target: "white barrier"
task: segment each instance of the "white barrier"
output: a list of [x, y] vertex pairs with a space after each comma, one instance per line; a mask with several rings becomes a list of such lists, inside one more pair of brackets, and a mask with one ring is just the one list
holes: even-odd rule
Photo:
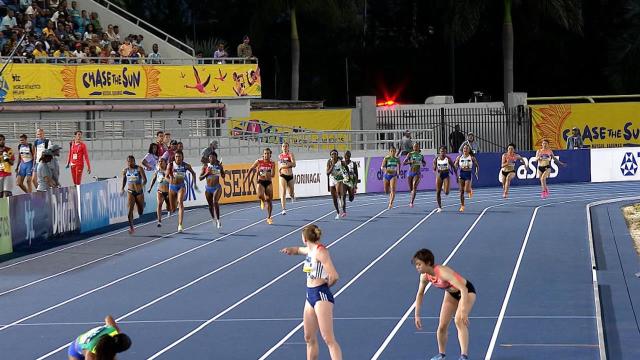
[[[296, 166], [293, 170], [295, 181], [295, 193], [296, 197], [307, 197], [324, 196], [329, 195], [328, 184], [328, 179], [326, 173], [326, 167], [328, 159], [319, 159], [315, 160], [304, 160], [296, 161]], [[357, 164], [361, 183], [357, 185], [359, 193], [364, 193], [366, 188], [366, 179], [365, 158], [352, 158], [351, 160]]]
[[591, 170], [591, 182], [597, 182], [620, 181], [635, 181], [640, 180], [640, 147], [625, 147], [626, 148], [591, 149], [591, 158], [590, 162]]

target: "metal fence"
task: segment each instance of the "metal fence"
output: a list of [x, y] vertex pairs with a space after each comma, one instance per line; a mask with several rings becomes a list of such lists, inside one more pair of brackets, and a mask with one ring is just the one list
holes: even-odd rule
[[422, 109], [410, 108], [404, 109], [400, 106], [394, 108], [379, 108], [376, 113], [377, 119], [377, 129], [382, 130], [400, 130], [416, 128], [423, 129], [432, 129], [434, 138], [438, 146], [444, 145], [455, 153], [459, 149], [451, 149], [449, 136], [454, 130], [456, 125], [460, 125], [460, 130], [464, 133], [473, 132], [480, 146], [479, 150], [483, 152], [503, 152], [509, 143], [514, 143], [517, 149], [524, 150], [532, 150], [531, 121], [531, 115], [530, 108], [522, 106], [506, 109], [502, 107], [498, 108], [430, 108]]

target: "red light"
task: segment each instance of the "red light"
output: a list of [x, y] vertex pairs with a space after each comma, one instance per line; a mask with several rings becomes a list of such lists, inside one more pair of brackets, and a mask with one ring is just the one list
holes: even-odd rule
[[378, 101], [377, 106], [383, 107], [384, 106], [393, 106], [398, 104], [393, 100], [388, 100], [386, 101], [379, 102]]

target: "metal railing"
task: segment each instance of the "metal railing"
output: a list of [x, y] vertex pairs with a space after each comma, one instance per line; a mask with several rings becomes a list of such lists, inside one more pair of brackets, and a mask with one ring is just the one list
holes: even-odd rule
[[458, 124], [463, 133], [473, 132], [479, 144], [481, 152], [503, 152], [509, 143], [514, 143], [517, 149], [524, 150], [532, 150], [531, 121], [531, 113], [528, 107], [520, 106], [508, 109], [502, 108], [430, 108], [418, 109], [414, 108], [404, 109], [400, 106], [396, 108], [378, 108], [376, 112], [378, 129], [387, 131], [391, 129], [400, 130], [407, 128], [428, 128], [434, 130], [434, 139], [438, 142], [438, 146], [444, 145], [450, 150], [457, 153], [458, 149], [452, 149], [449, 143], [449, 136], [455, 129]]
[[14, 63], [37, 64], [85, 65], [90, 64], [130, 64], [153, 65], [157, 66], [181, 64], [182, 65], [204, 65], [213, 64], [217, 65], [232, 64], [258, 64], [258, 58], [166, 58], [154, 59], [147, 57], [142, 58], [120, 57], [84, 57], [80, 58], [76, 57], [35, 57], [16, 56], [11, 58], [7, 57], [0, 57], [0, 62], [4, 63], [9, 60]]
[[93, 1], [131, 22], [138, 26], [143, 28], [161, 39], [187, 53], [195, 56], [195, 52], [192, 47], [145, 21], [123, 9], [106, 0], [93, 0]]
[[[278, 132], [269, 133], [248, 131], [228, 128], [224, 117], [183, 117], [179, 118], [110, 119], [106, 118], [87, 120], [36, 120], [32, 121], [18, 120], [14, 121], [0, 120], [0, 134], [4, 135], [8, 146], [15, 147], [21, 134], [25, 133], [31, 138], [37, 128], [43, 128], [48, 138], [54, 143], [61, 144], [65, 153], [76, 129], [82, 132], [92, 160], [124, 159], [127, 155], [143, 156], [156, 138], [156, 132], [160, 130], [171, 133], [171, 138], [183, 142], [184, 152], [187, 158], [199, 157], [201, 153], [213, 140], [217, 141], [220, 155], [227, 156], [258, 155], [268, 146], [277, 153], [277, 148], [285, 141], [289, 143], [293, 151], [302, 152], [327, 153], [334, 148], [340, 151], [350, 150], [375, 151], [386, 152], [392, 144], [400, 150], [404, 131], [352, 130], [331, 130], [313, 131], [282, 127], [278, 127]], [[435, 150], [434, 133], [432, 129], [412, 129], [412, 141], [419, 143], [422, 149]]]

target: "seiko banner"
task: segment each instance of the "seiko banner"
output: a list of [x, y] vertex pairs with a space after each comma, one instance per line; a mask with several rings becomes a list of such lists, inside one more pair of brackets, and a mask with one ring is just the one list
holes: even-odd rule
[[82, 233], [94, 230], [109, 225], [109, 206], [108, 185], [106, 180], [98, 182], [83, 184], [79, 186], [79, 195], [78, 193], [80, 208], [80, 229]]
[[640, 162], [640, 147], [631, 147], [627, 148], [597, 149], [591, 150], [591, 160], [590, 165], [592, 182], [621, 181], [635, 181], [640, 180], [640, 171], [638, 170]]
[[14, 250], [19, 247], [30, 247], [46, 241], [52, 235], [51, 206], [51, 195], [47, 192], [39, 192], [35, 193], [12, 196], [9, 203], [11, 223], [11, 232], [13, 248]]
[[76, 186], [56, 189], [50, 190], [51, 202], [52, 235], [59, 235], [76, 231], [80, 228], [79, 215], [77, 197], [77, 190]]

